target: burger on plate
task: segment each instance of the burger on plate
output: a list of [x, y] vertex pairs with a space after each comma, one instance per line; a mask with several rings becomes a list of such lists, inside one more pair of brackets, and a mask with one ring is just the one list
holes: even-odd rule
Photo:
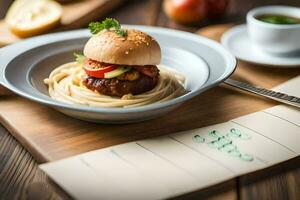
[[87, 88], [105, 95], [121, 97], [127, 94], [137, 95], [152, 90], [157, 85], [159, 78], [159, 70], [156, 66], [160, 63], [161, 57], [161, 50], [159, 45], [154, 38], [141, 31], [130, 29], [122, 29], [117, 21], [113, 19], [106, 19], [103, 23], [95, 22], [90, 24], [89, 27], [91, 31], [94, 35], [89, 39], [84, 48], [82, 56], [77, 55], [80, 63], [81, 63], [86, 74], [83, 83]]
[[151, 104], [164, 102], [179, 97], [187, 92], [184, 87], [185, 81], [184, 75], [170, 66], [164, 66], [160, 64], [161, 58], [161, 50], [159, 45], [154, 38], [145, 33], [138, 30], [130, 29], [122, 29], [119, 23], [113, 19], [107, 19], [101, 22], [96, 22], [90, 23], [89, 28], [93, 35], [86, 43], [83, 50], [83, 55], [75, 54], [77, 58], [75, 63], [74, 61], [62, 64], [51, 71], [48, 78], [44, 78], [44, 83], [48, 86], [48, 90], [50, 97], [58, 101], [71, 104], [105, 108], [117, 108], [121, 107], [126, 108], [143, 106]]

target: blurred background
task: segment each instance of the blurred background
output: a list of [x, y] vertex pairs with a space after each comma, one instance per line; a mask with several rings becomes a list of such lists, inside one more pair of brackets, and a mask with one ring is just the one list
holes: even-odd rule
[[[200, 28], [207, 25], [211, 24], [228, 23], [226, 22], [242, 23], [245, 19], [245, 14], [251, 9], [258, 6], [267, 5], [275, 5], [273, 4], [300, 6], [300, 0], [221, 0], [143, 0], [117, 0], [119, 1], [118, 5], [111, 8], [105, 13], [100, 12], [93, 15], [90, 19], [91, 20], [101, 19], [105, 17], [113, 17], [119, 20], [121, 23], [132, 24], [155, 25], [189, 31], [195, 31]], [[7, 10], [13, 1], [14, 0], [0, 0], [0, 18], [4, 18]], [[64, 4], [71, 4], [75, 2], [79, 2], [80, 0], [61, 0], [57, 2]], [[210, 8], [203, 6], [205, 1], [210, 2]], [[164, 4], [169, 4], [167, 9], [163, 9]], [[84, 27], [87, 24], [80, 24], [80, 27]], [[176, 6], [186, 7], [177, 9]], [[178, 21], [186, 21], [187, 23], [182, 22], [178, 24]], [[92, 0], [81, 0], [87, 2]], [[189, 23], [189, 21], [194, 21], [196, 22]], [[115, 2], [115, 0], [110, 0], [111, 2]], [[186, 10], [187, 14], [183, 14]], [[171, 18], [167, 17], [167, 13]], [[104, 0], [96, 0], [99, 1], [106, 1]]]

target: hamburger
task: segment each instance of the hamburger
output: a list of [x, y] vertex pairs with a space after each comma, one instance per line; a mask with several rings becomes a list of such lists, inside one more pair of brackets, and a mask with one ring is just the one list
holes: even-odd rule
[[83, 55], [77, 55], [77, 60], [82, 66], [86, 75], [84, 78], [83, 83], [87, 88], [105, 95], [112, 96], [121, 97], [127, 94], [137, 95], [152, 90], [157, 85], [159, 77], [159, 70], [156, 66], [160, 63], [161, 57], [161, 50], [159, 45], [155, 39], [146, 33], [137, 30], [129, 29], [122, 29], [119, 23], [113, 19], [107, 19], [102, 22], [94, 22], [89, 25], [90, 30], [94, 35], [89, 39], [84, 48]]

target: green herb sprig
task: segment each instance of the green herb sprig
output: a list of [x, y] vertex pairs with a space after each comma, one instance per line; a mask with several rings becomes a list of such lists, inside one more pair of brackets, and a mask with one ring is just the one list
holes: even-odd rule
[[85, 61], [86, 57], [84, 55], [76, 53], [73, 53], [73, 55], [74, 55], [76, 59], [75, 59], [77, 63], [81, 64]]
[[100, 22], [91, 22], [89, 25], [90, 32], [93, 34], [97, 34], [99, 32], [103, 30], [109, 30], [114, 29], [118, 35], [122, 36], [123, 37], [127, 36], [127, 32], [125, 30], [121, 29], [121, 25], [120, 24], [117, 20], [110, 18], [106, 18], [104, 21]]

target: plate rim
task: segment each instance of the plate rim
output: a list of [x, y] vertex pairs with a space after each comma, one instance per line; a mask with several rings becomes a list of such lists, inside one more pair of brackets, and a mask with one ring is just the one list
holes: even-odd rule
[[[40, 98], [36, 96], [27, 94], [13, 85], [9, 83], [5, 76], [5, 70], [9, 63], [17, 56], [29, 50], [37, 47], [66, 39], [69, 39], [82, 37], [89, 36], [87, 29], [83, 29], [58, 33], [47, 34], [42, 36], [40, 36], [25, 40], [1, 49], [3, 54], [21, 46], [33, 42], [36, 44], [31, 46], [9, 58], [2, 70], [0, 68], [0, 75], [3, 79], [2, 81], [0, 77], [0, 83], [2, 83], [6, 87], [17, 94], [33, 101], [57, 108], [73, 110], [82, 112], [95, 113], [102, 113], [121, 114], [143, 112], [157, 110], [168, 107], [177, 105], [182, 103], [196, 96], [206, 90], [220, 83], [230, 76], [234, 72], [236, 68], [237, 63], [235, 57], [227, 50], [220, 44], [207, 38], [195, 34], [182, 31], [165, 28], [149, 26], [131, 25], [124, 25], [124, 27], [130, 28], [141, 29], [144, 31], [154, 31], [157, 33], [165, 33], [174, 35], [179, 37], [195, 39], [199, 40], [209, 46], [212, 47], [220, 52], [228, 63], [223, 74], [218, 77], [212, 84], [206, 85], [207, 81], [204, 83], [202, 88], [192, 93], [188, 93], [186, 94], [171, 100], [157, 104], [152, 104], [138, 107], [126, 108], [102, 108], [85, 106], [81, 106], [69, 104], [62, 102], [48, 100]], [[47, 38], [54, 38], [54, 40], [50, 42], [41, 42]]]

